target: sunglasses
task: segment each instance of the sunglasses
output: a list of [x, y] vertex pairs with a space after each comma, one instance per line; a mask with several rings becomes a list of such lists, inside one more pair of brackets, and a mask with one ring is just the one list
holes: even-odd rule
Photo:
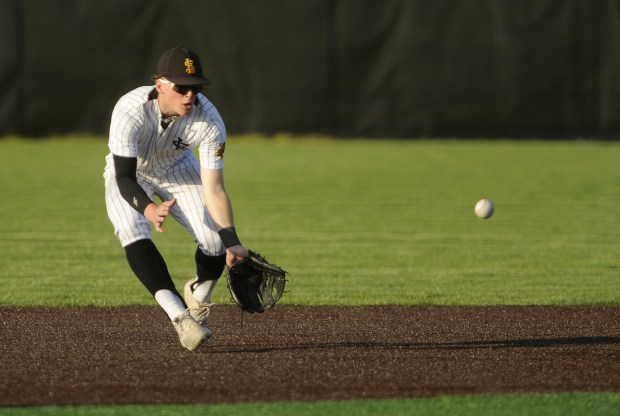
[[195, 95], [200, 92], [202, 91], [202, 85], [190, 85], [192, 86], [184, 85], [177, 85], [174, 83], [168, 80], [163, 78], [159, 78], [159, 80], [163, 83], [170, 85], [174, 91], [184, 96], [185, 95], [190, 91]]

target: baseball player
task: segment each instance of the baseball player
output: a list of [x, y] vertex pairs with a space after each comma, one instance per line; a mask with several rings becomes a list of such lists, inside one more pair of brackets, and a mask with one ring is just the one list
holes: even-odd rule
[[[109, 146], [104, 175], [107, 212], [131, 269], [172, 321], [183, 347], [193, 351], [213, 335], [207, 324], [213, 291], [226, 263], [230, 266], [240, 259], [248, 256], [248, 251], [240, 242], [235, 229], [230, 199], [224, 186], [223, 167], [226, 133], [223, 121], [215, 106], [201, 93], [202, 87], [211, 82], [204, 77], [198, 56], [192, 51], [182, 47], [175, 47], [163, 53], [158, 61], [156, 74], [152, 78], [155, 85], [138, 87], [120, 98], [112, 113], [109, 140]], [[183, 297], [176, 289], [165, 262], [151, 239], [151, 224], [157, 232], [164, 232], [163, 224], [169, 215], [185, 227], [198, 245], [195, 253], [196, 275], [185, 284]], [[194, 156], [193, 148], [198, 150], [199, 160]], [[155, 195], [162, 203], [156, 202]]]

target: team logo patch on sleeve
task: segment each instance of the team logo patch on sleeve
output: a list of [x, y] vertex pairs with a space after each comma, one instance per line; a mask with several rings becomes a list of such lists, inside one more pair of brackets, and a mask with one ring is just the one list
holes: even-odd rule
[[215, 152], [216, 157], [220, 159], [223, 159], [225, 150], [225, 143], [221, 143], [217, 148]]

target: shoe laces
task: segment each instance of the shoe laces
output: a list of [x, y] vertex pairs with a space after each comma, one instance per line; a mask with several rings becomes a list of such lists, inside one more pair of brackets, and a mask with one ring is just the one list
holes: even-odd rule
[[193, 314], [196, 318], [196, 321], [200, 324], [201, 324], [206, 321], [210, 313], [210, 308], [213, 304], [202, 303], [198, 302], [198, 307], [194, 308], [192, 308]]

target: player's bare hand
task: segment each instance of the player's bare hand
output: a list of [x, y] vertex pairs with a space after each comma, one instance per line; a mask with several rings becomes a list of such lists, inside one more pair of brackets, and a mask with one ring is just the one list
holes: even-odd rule
[[239, 260], [248, 256], [249, 255], [248, 250], [241, 245], [234, 245], [236, 246], [229, 247], [226, 251], [226, 264], [230, 267]]
[[163, 230], [163, 224], [166, 218], [170, 212], [170, 208], [176, 204], [176, 198], [163, 202], [161, 205], [149, 204], [145, 210], [144, 216], [153, 224], [156, 231], [161, 233]]

